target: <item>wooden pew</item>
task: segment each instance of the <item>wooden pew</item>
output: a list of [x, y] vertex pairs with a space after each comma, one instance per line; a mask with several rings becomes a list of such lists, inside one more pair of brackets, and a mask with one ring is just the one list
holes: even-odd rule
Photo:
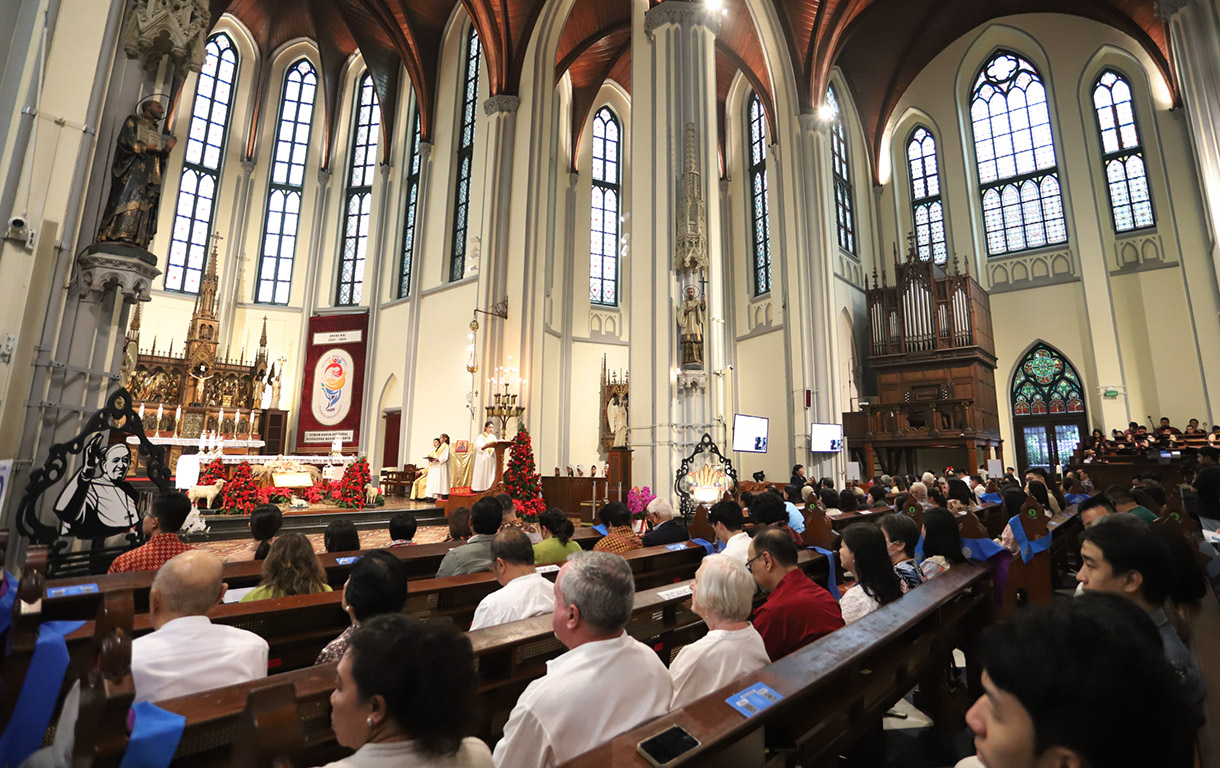
[[[335, 663], [302, 669], [261, 680], [211, 690], [204, 693], [156, 702], [160, 707], [183, 715], [187, 721], [173, 764], [177, 766], [231, 766], [236, 752], [249, 747], [234, 742], [235, 729], [253, 691], [277, 685], [291, 685], [296, 694], [291, 706], [298, 712], [305, 746], [298, 765], [317, 765], [340, 757], [347, 752], [334, 742], [329, 719], [329, 698], [335, 682]], [[494, 744], [513, 705], [528, 683], [545, 672], [545, 662], [563, 652], [553, 635], [550, 616], [541, 616], [468, 633], [475, 651], [480, 678], [479, 705], [483, 715], [479, 736]], [[666, 662], [683, 646], [703, 636], [707, 628], [690, 609], [690, 593], [669, 595], [669, 591], [690, 585], [686, 582], [637, 592], [628, 633], [658, 650]], [[825, 584], [826, 559], [817, 553], [801, 551], [800, 567]]]
[[[133, 589], [137, 613], [146, 613], [148, 609], [148, 592], [156, 572], [150, 571], [125, 574], [100, 575], [48, 581], [47, 588], [54, 588], [93, 584], [97, 586], [98, 592], [79, 595], [47, 598], [43, 607], [46, 620], [90, 618], [96, 612], [101, 593], [113, 589]], [[444, 542], [442, 543], [392, 548], [385, 550], [400, 558], [406, 566], [409, 580], [433, 578], [447, 551], [463, 542]], [[257, 586], [261, 579], [262, 561], [242, 561], [223, 564], [223, 579], [231, 589]], [[351, 562], [343, 562], [372, 549], [319, 555], [329, 585], [336, 590], [342, 589], [350, 570]], [[602, 536], [592, 529], [579, 529], [572, 538], [585, 549], [591, 549]]]
[[[973, 692], [978, 692], [978, 671], [974, 663], [973, 644], [991, 617], [990, 581], [985, 567], [969, 564], [954, 567], [900, 599], [750, 675], [744, 676], [697, 702], [630, 731], [564, 764], [571, 768], [613, 765], [648, 767], [648, 763], [637, 753], [636, 744], [677, 724], [702, 743], [671, 765], [706, 766], [763, 727], [795, 745], [796, 757], [805, 766], [825, 764], [873, 728], [886, 711], [918, 683], [925, 692], [941, 698], [947, 697], [941, 666], [945, 653], [955, 645], [971, 651], [967, 656]], [[783, 700], [748, 719], [729, 706], [724, 699], [761, 681], [783, 696]], [[937, 720], [940, 729], [957, 725]], [[782, 756], [771, 763], [782, 766]]]
[[1206, 721], [1200, 729], [1197, 744], [1197, 765], [1201, 768], [1220, 768], [1220, 715], [1220, 643], [1216, 643], [1220, 635], [1220, 604], [1216, 595], [1220, 592], [1220, 584], [1209, 582], [1198, 614], [1191, 623], [1191, 652], [1202, 677], [1207, 693], [1204, 703], [1204, 714]]

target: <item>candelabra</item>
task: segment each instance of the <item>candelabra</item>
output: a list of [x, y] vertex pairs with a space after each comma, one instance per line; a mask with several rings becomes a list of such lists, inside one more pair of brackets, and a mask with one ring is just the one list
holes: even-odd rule
[[524, 411], [524, 406], [518, 404], [519, 395], [509, 393], [509, 383], [504, 383], [504, 393], [493, 393], [493, 404], [486, 405], [485, 410], [489, 419], [498, 419], [500, 423], [499, 435], [507, 436], [507, 425], [509, 420], [515, 418], [519, 421]]

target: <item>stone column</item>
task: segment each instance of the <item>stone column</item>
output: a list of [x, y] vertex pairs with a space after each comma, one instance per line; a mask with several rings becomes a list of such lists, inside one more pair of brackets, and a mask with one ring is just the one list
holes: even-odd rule
[[[726, 441], [725, 414], [716, 412], [712, 404], [724, 402], [725, 377], [712, 375], [726, 366], [724, 290], [717, 152], [717, 111], [715, 69], [715, 38], [720, 29], [721, 15], [703, 4], [668, 0], [648, 10], [646, 3], [636, 3], [633, 24], [633, 169], [633, 206], [634, 262], [631, 272], [631, 326], [637, 335], [631, 344], [630, 363], [633, 383], [629, 413], [636, 481], [660, 489], [672, 488], [677, 466], [705, 431], [723, 447]], [[680, 370], [679, 308], [686, 286], [694, 285], [706, 300], [702, 367]], [[706, 244], [699, 264], [677, 264], [679, 204], [683, 202], [684, 175], [702, 201], [702, 233]], [[654, 329], [649, 341], [645, 329]]]
[[416, 216], [416, 233], [413, 246], [411, 288], [405, 348], [405, 355], [402, 410], [400, 422], [400, 446], [399, 465], [409, 462], [409, 454], [415, 390], [420, 374], [416, 366], [419, 341], [420, 307], [419, 287], [421, 282], [419, 258], [422, 252], [421, 244], [423, 240], [421, 224], [426, 221], [430, 200], [433, 143], [421, 141], [418, 147], [420, 162]]

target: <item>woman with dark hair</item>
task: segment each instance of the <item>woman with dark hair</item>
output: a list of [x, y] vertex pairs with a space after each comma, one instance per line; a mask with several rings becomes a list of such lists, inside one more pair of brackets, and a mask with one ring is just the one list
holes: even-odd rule
[[477, 677], [471, 643], [447, 618], [422, 621], [397, 613], [374, 617], [352, 633], [347, 650], [338, 665], [336, 687], [330, 698], [332, 728], [339, 745], [357, 750], [353, 755], [325, 766], [331, 768], [492, 768], [492, 753], [482, 741], [469, 735], [476, 701]]
[[898, 576], [893, 569], [882, 532], [874, 524], [861, 522], [848, 526], [843, 530], [839, 553], [842, 567], [853, 575], [856, 583], [844, 592], [840, 601], [840, 606], [844, 622], [850, 624], [883, 605], [898, 599], [902, 594]]
[[539, 516], [539, 525], [543, 540], [533, 546], [536, 565], [559, 564], [566, 562], [568, 555], [581, 550], [580, 545], [571, 540], [575, 527], [562, 510], [550, 507]]
[[337, 520], [331, 522], [327, 527], [324, 533], [324, 546], [327, 553], [343, 552], [361, 550], [361, 545], [358, 533], [353, 523], [349, 520]]
[[851, 488], [845, 488], [839, 495], [838, 507], [844, 513], [857, 511], [859, 506], [858, 502], [858, 498]]
[[349, 616], [351, 624], [340, 636], [332, 641], [320, 653], [314, 665], [336, 662], [342, 658], [354, 630], [364, 622], [378, 615], [402, 612], [407, 596], [407, 574], [401, 559], [384, 550], [373, 550], [353, 564], [348, 578], [344, 585], [342, 607]]
[[948, 481], [948, 492], [947, 496], [948, 508], [950, 512], [958, 512], [968, 510], [974, 511], [979, 508], [969, 487], [965, 482], [959, 479], [953, 478]]
[[259, 586], [244, 596], [240, 602], [249, 602], [265, 599], [332, 591], [326, 580], [326, 575], [307, 537], [301, 533], [287, 533], [275, 540], [262, 567], [262, 580]]
[[922, 528], [923, 544], [923, 559], [919, 566], [925, 581], [946, 571], [953, 565], [965, 562], [959, 528], [954, 515], [945, 508], [935, 508], [924, 511]]
[[829, 488], [822, 488], [818, 494], [820, 500], [828, 515], [834, 515], [841, 514], [841, 510], [839, 509], [840, 495], [837, 491]]
[[464, 541], [470, 538], [473, 534], [470, 527], [471, 509], [468, 507], [459, 507], [450, 514], [448, 520], [449, 532], [444, 541]]
[[282, 525], [282, 513], [278, 506], [270, 504], [263, 504], [255, 507], [250, 516], [249, 527], [254, 543], [253, 560], [264, 560], [270, 551], [272, 540], [279, 531]]
[[793, 465], [789, 485], [803, 486], [809, 482], [805, 474], [804, 466], [800, 464]]

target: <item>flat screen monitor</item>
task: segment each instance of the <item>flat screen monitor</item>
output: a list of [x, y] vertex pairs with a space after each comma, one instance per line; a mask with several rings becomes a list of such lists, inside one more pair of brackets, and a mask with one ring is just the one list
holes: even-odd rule
[[843, 447], [843, 429], [841, 424], [834, 424], [812, 423], [810, 431], [810, 451], [815, 452], [840, 452]]
[[733, 450], [737, 452], [766, 453], [767, 447], [769, 422], [768, 418], [736, 414], [734, 422], [733, 439]]

